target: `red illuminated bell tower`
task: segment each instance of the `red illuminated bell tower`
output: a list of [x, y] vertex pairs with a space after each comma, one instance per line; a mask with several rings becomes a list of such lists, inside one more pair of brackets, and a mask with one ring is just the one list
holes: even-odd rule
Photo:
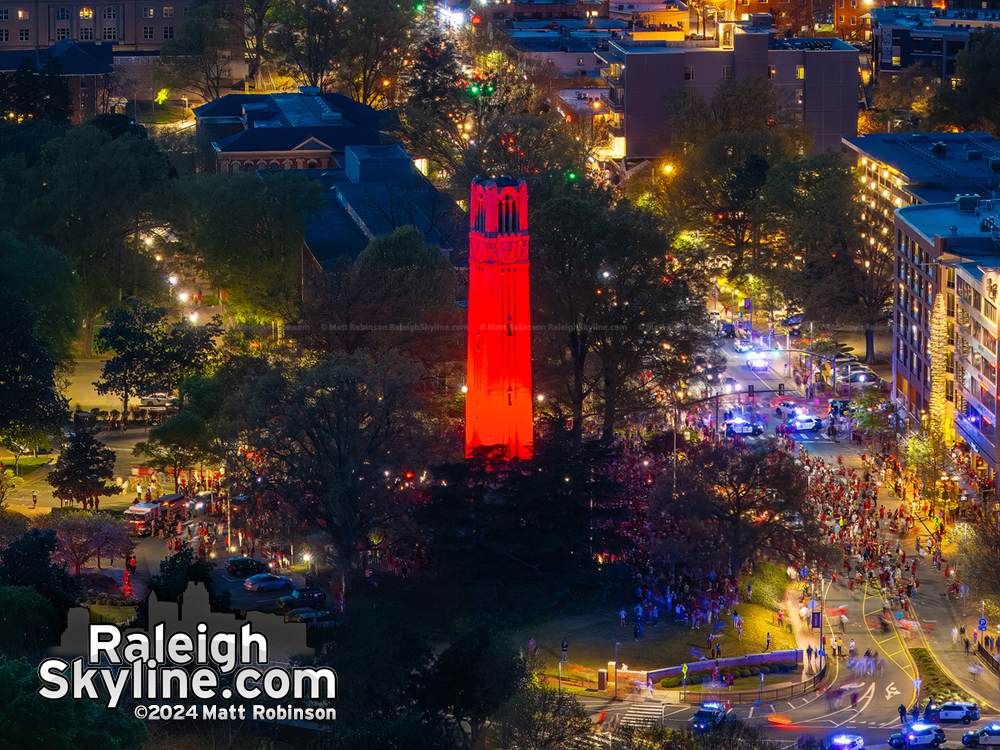
[[470, 226], [466, 417], [465, 438], [467, 456], [478, 446], [506, 446], [510, 457], [530, 458], [532, 454], [533, 422], [529, 296], [529, 278], [526, 183], [506, 177], [473, 180], [471, 198]]

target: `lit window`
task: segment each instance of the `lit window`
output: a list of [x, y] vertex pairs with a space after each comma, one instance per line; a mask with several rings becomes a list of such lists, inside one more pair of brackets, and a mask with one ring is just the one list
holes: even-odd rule
[[174, 15], [174, 10], [173, 6], [164, 6], [163, 11], [163, 18], [172, 18]]
[[30, 16], [29, 11], [25, 10], [18, 10], [17, 16], [19, 20], [29, 20]]
[[805, 77], [805, 65], [796, 65], [796, 79], [803, 80]]
[[93, 11], [90, 7], [85, 7], [80, 9], [79, 14], [80, 19], [93, 19]]
[[776, 67], [772, 65], [768, 65], [767, 74], [768, 79], [774, 79], [776, 76]]
[[142, 13], [144, 18], [154, 18], [154, 9], [151, 7], [143, 7]]

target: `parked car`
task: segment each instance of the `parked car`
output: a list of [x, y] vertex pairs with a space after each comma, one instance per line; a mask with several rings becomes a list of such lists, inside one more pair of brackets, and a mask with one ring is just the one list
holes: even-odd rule
[[146, 407], [163, 407], [173, 405], [175, 401], [168, 393], [154, 393], [139, 397], [140, 405]]
[[1000, 746], [1000, 724], [995, 723], [978, 730], [967, 732], [963, 735], [962, 744], [973, 748], [983, 746]]
[[317, 608], [326, 603], [326, 596], [325, 592], [317, 588], [308, 588], [293, 591], [290, 595], [280, 597], [277, 601], [278, 608], [282, 611], [305, 607]]
[[244, 586], [248, 591], [259, 592], [292, 588], [292, 582], [290, 578], [271, 574], [259, 574], [251, 577], [246, 580]]
[[690, 723], [693, 731], [697, 734], [710, 732], [717, 728], [724, 722], [726, 715], [725, 708], [719, 703], [703, 703], [692, 718]]
[[285, 613], [285, 622], [300, 622], [310, 624], [329, 618], [330, 612], [306, 607], [291, 610]]
[[734, 342], [733, 347], [736, 352], [741, 354], [748, 353], [753, 351], [753, 346], [747, 341], [742, 340], [738, 340]]
[[980, 718], [980, 711], [979, 706], [973, 703], [964, 701], [954, 701], [941, 704], [930, 703], [925, 709], [924, 714], [925, 721], [960, 721], [967, 724]]
[[239, 557], [237, 558], [230, 558], [226, 563], [226, 570], [232, 577], [246, 579], [246, 578], [268, 572], [268, 566], [262, 561], [247, 557]]
[[891, 735], [888, 740], [890, 747], [897, 749], [903, 748], [908, 750], [909, 748], [926, 747], [936, 748], [943, 744], [946, 740], [943, 730], [939, 727], [927, 723], [917, 722], [901, 732]]

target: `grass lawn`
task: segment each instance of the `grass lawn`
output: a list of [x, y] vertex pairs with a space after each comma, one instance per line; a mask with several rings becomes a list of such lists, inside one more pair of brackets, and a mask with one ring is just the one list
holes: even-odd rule
[[129, 621], [136, 613], [135, 607], [127, 606], [101, 605], [95, 604], [90, 607], [91, 623], [108, 623], [121, 624]]
[[[21, 477], [26, 477], [33, 472], [53, 460], [51, 456], [40, 456], [36, 458], [29, 456], [22, 456], [18, 462], [17, 471], [17, 475]], [[6, 469], [14, 471], [14, 461], [13, 457], [0, 459]]]
[[[706, 636], [710, 632], [707, 626], [695, 630], [661, 619], [657, 627], [646, 625], [643, 640], [638, 643], [633, 640], [632, 621], [623, 629], [616, 613], [584, 614], [554, 618], [517, 634], [517, 643], [524, 644], [534, 637], [539, 652], [547, 662], [547, 673], [556, 674], [562, 640], [569, 641], [568, 662], [563, 668], [564, 676], [570, 675], [577, 679], [596, 681], [597, 670], [607, 668], [607, 664], [615, 660], [615, 643], [619, 641], [618, 659], [632, 669], [651, 670], [699, 660], [690, 652], [693, 647], [708, 653]], [[772, 611], [754, 604], [742, 604], [736, 609], [745, 619], [742, 639], [738, 640], [731, 618], [724, 618], [725, 628], [715, 633], [715, 643], [721, 643], [723, 658], [763, 652], [767, 633], [772, 633], [771, 649], [776, 651], [796, 648], [793, 634], [772, 624]]]

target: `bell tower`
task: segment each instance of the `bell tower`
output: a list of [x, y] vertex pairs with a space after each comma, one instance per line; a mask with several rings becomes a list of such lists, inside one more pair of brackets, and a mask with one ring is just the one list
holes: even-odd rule
[[509, 457], [530, 458], [532, 454], [533, 424], [527, 211], [527, 191], [525, 181], [499, 177], [473, 180], [471, 190], [467, 356], [467, 376], [465, 442], [467, 456], [479, 446], [505, 446]]

